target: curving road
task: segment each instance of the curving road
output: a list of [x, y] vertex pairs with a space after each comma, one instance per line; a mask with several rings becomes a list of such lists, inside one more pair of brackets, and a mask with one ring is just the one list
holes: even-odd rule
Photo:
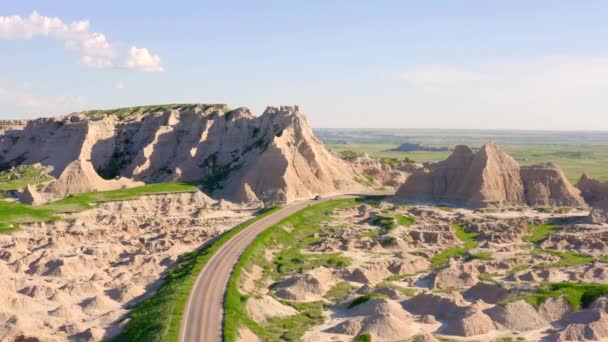
[[255, 222], [237, 234], [220, 248], [210, 259], [197, 278], [193, 289], [188, 300], [185, 313], [182, 319], [179, 342], [216, 342], [222, 340], [223, 301], [228, 282], [233, 269], [240, 256], [260, 233], [287, 217], [305, 208], [309, 205], [336, 199], [357, 197], [363, 195], [383, 195], [387, 193], [374, 193], [372, 194], [350, 195], [341, 195], [323, 198], [319, 200], [308, 200], [294, 203]]

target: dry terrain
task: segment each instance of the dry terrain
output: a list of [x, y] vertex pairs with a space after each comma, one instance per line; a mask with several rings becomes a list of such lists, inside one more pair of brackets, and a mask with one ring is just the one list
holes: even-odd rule
[[[287, 221], [278, 227], [297, 239], [289, 245], [281, 243], [282, 232], [277, 230], [256, 252], [264, 251], [265, 259], [247, 263], [239, 279], [239, 292], [247, 297], [242, 313], [255, 322], [243, 323], [239, 331], [240, 341], [254, 341], [256, 333], [266, 340], [287, 339], [310, 341], [351, 341], [371, 337], [372, 341], [495, 340], [608, 340], [608, 259], [608, 224], [588, 224], [588, 211], [574, 209], [547, 209], [512, 208], [475, 210], [416, 205], [405, 205], [383, 200], [360, 202], [338, 202], [316, 211], [322, 217], [307, 222]], [[328, 255], [338, 262], [328, 262]]]
[[218, 202], [200, 192], [143, 196], [137, 199], [102, 203], [96, 208], [74, 214], [63, 214], [61, 219], [55, 222], [22, 224], [20, 230], [9, 235], [0, 235], [0, 291], [3, 295], [0, 299], [0, 341], [18, 340], [19, 336], [39, 339], [31, 341], [60, 341], [71, 340], [96, 341], [114, 336], [127, 321], [123, 319], [133, 305], [145, 298], [160, 285], [162, 276], [166, 270], [174, 266], [178, 256], [194, 249], [226, 230], [251, 217], [252, 211], [224, 202]]

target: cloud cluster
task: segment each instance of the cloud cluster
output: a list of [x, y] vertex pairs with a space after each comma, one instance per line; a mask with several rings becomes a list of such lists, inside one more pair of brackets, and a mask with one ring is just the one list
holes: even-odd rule
[[151, 53], [148, 49], [133, 46], [128, 49], [123, 49], [119, 45], [111, 43], [103, 33], [94, 32], [90, 31], [90, 22], [86, 20], [75, 21], [67, 25], [61, 18], [44, 16], [34, 11], [28, 17], [14, 16], [0, 16], [0, 39], [31, 39], [37, 37], [46, 37], [56, 39], [64, 42], [66, 49], [79, 53], [81, 63], [87, 66], [95, 68], [126, 68], [146, 72], [162, 72], [163, 68], [159, 56]]
[[465, 67], [454, 65], [423, 65], [414, 67], [397, 74], [398, 78], [406, 83], [407, 87], [402, 99], [412, 111], [430, 118], [441, 118], [440, 122], [425, 122], [420, 125], [431, 126], [457, 127], [464, 125], [479, 127], [509, 128], [580, 129], [588, 128], [594, 122], [598, 124], [596, 128], [607, 129], [605, 118], [605, 95], [608, 88], [608, 57], [572, 56], [546, 56], [535, 58], [487, 62]]

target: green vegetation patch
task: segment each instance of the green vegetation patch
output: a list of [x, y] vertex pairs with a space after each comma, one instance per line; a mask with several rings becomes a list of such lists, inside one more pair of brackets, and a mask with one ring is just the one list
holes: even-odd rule
[[7, 233], [18, 229], [20, 223], [28, 223], [37, 222], [54, 221], [59, 219], [59, 217], [55, 216], [53, 210], [47, 208], [39, 207], [17, 203], [13, 203], [0, 200], [0, 233]]
[[362, 304], [372, 299], [378, 299], [387, 298], [387, 296], [383, 294], [375, 293], [368, 293], [370, 294], [363, 295], [356, 298], [350, 303], [349, 302], [348, 308], [350, 309], [357, 306]]
[[[321, 322], [322, 318], [319, 314], [322, 304], [318, 303], [318, 310], [310, 307], [302, 307], [300, 303], [289, 303], [294, 307], [299, 310], [299, 314], [293, 316], [273, 319], [261, 324], [254, 321], [247, 315], [244, 305], [247, 299], [246, 295], [240, 293], [238, 285], [243, 271], [249, 269], [255, 264], [263, 268], [265, 276], [277, 281], [287, 276], [321, 266], [332, 267], [341, 267], [349, 265], [351, 261], [340, 254], [303, 253], [302, 250], [319, 241], [318, 233], [335, 229], [335, 227], [321, 227], [321, 222], [332, 221], [331, 214], [336, 209], [355, 207], [367, 199], [342, 199], [320, 203], [304, 209], [292, 215], [261, 233], [248, 247], [238, 261], [229, 282], [224, 303], [224, 321], [232, 323], [224, 325], [224, 340], [230, 342], [236, 340], [239, 327], [245, 325], [262, 339], [273, 341], [284, 339], [288, 336], [290, 340], [298, 340], [312, 326]], [[261, 257], [267, 249], [277, 251], [272, 262]], [[344, 287], [339, 290], [344, 291]]]
[[116, 342], [145, 341], [178, 341], [181, 321], [190, 293], [198, 275], [215, 252], [223, 245], [241, 231], [255, 222], [277, 211], [280, 207], [274, 207], [266, 210], [256, 217], [226, 232], [200, 249], [183, 255], [179, 259], [176, 266], [168, 271], [160, 288], [150, 297], [136, 305], [133, 311], [128, 315], [129, 321], [123, 331], [116, 337], [111, 340]]
[[532, 266], [529, 264], [516, 264], [518, 265], [514, 265], [509, 272], [509, 274], [514, 274], [519, 272], [530, 268]]
[[51, 181], [53, 178], [42, 172], [36, 167], [29, 165], [24, 165], [0, 172], [0, 195], [11, 190], [18, 190], [23, 188], [27, 185], [35, 185]]
[[[564, 297], [571, 306], [573, 310], [577, 311], [583, 308], [588, 308], [594, 301], [608, 293], [608, 284], [586, 283], [558, 282], [560, 283], [545, 283], [538, 289], [536, 293], [524, 295], [523, 298], [532, 305], [537, 308], [545, 301], [549, 298], [555, 298]], [[519, 299], [523, 297], [518, 297], [514, 299]]]
[[212, 107], [216, 107], [226, 113], [229, 111], [225, 104], [164, 104], [160, 105], [137, 106], [105, 110], [90, 110], [83, 113], [88, 116], [103, 115], [114, 115], [121, 119], [131, 115], [155, 112], [173, 110], [191, 110], [198, 106], [204, 110]]
[[431, 258], [431, 263], [434, 268], [438, 268], [443, 266], [447, 264], [450, 258], [452, 258], [465, 255], [469, 250], [477, 247], [479, 243], [475, 240], [479, 233], [467, 232], [463, 225], [459, 224], [453, 224], [453, 229], [454, 227], [456, 237], [465, 244], [462, 246], [455, 246], [449, 247], [445, 249]]
[[269, 336], [273, 336], [272, 341], [280, 340], [285, 341], [298, 341], [310, 327], [319, 324], [323, 322], [323, 317], [322, 313], [324, 303], [319, 301], [310, 303], [299, 303], [287, 301], [281, 301], [283, 304], [290, 305], [300, 312], [299, 314], [291, 316], [270, 318], [264, 325], [265, 330]]
[[564, 267], [580, 265], [587, 264], [595, 260], [593, 257], [584, 255], [579, 253], [567, 251], [561, 251], [545, 249], [543, 250], [533, 250], [532, 255], [544, 254], [548, 254], [560, 257], [560, 261], [553, 263], [546, 263], [544, 262], [534, 266], [536, 268], [542, 268], [544, 269], [558, 267]]
[[372, 338], [370, 334], [369, 333], [365, 333], [365, 334], [360, 335], [356, 337], [353, 341], [354, 342], [372, 342]]
[[336, 284], [325, 294], [324, 298], [337, 302], [338, 302], [352, 292], [356, 287], [347, 282], [340, 282]]
[[416, 217], [411, 215], [397, 215], [396, 218], [397, 224], [407, 227], [412, 225], [416, 223]]
[[197, 187], [189, 183], [181, 182], [165, 182], [163, 183], [154, 183], [132, 188], [97, 192], [90, 192], [74, 194], [64, 199], [47, 204], [42, 207], [58, 212], [76, 212], [92, 208], [95, 204], [104, 202], [135, 199], [141, 196], [159, 194], [189, 192], [194, 192], [199, 191]]
[[480, 252], [476, 253], [471, 253], [467, 259], [468, 261], [477, 259], [479, 260], [488, 261], [493, 259], [493, 253], [491, 252]]
[[405, 287], [400, 286], [390, 282], [391, 281], [383, 281], [376, 285], [376, 288], [380, 289], [381, 288], [387, 288], [399, 291], [400, 292], [409, 297], [415, 296], [416, 295], [418, 291], [416, 289]]
[[522, 240], [535, 244], [539, 243], [545, 239], [549, 233], [554, 232], [556, 228], [555, 225], [548, 223], [540, 225], [528, 225], [527, 228], [530, 231], [531, 235], [526, 236], [522, 237]]
[[385, 216], [375, 216], [370, 220], [370, 224], [381, 228], [386, 231], [390, 231], [398, 227], [397, 223], [395, 219], [396, 218]]

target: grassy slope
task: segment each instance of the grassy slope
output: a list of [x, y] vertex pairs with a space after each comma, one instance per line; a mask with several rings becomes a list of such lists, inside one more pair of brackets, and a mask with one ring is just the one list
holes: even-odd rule
[[0, 200], [0, 233], [4, 233], [16, 230], [20, 223], [26, 223], [52, 221], [59, 218], [53, 214], [80, 211], [92, 208], [98, 203], [119, 200], [124, 200], [133, 199], [145, 195], [188, 192], [194, 192], [199, 190], [196, 187], [187, 183], [175, 182], [169, 182], [167, 183], [156, 183], [128, 189], [124, 189], [100, 192], [92, 192], [76, 194], [70, 197], [44, 205], [38, 206], [34, 206], [16, 203], [12, 203]]
[[[339, 255], [307, 255], [303, 258], [301, 249], [318, 240], [313, 234], [319, 230], [319, 225], [322, 221], [329, 220], [329, 214], [335, 209], [357, 205], [357, 199], [346, 199], [326, 202], [309, 207], [287, 218], [259, 235], [253, 243], [246, 250], [237, 263], [230, 279], [225, 299], [225, 313], [224, 320], [231, 323], [224, 325], [224, 335], [225, 341], [231, 342], [236, 340], [239, 327], [243, 325], [247, 326], [259, 336], [271, 340], [276, 340], [281, 336], [286, 336], [297, 341], [309, 327], [322, 321], [321, 313], [322, 303], [316, 302], [303, 304], [283, 301], [287, 304], [299, 308], [300, 314], [288, 317], [271, 319], [264, 325], [259, 324], [248, 317], [244, 308], [248, 297], [240, 293], [238, 285], [240, 281], [242, 270], [251, 268], [254, 263], [263, 267], [266, 274], [276, 281], [285, 276], [323, 265], [331, 267], [347, 265], [348, 260]], [[276, 254], [272, 263], [258, 256], [264, 255], [264, 251], [269, 248], [279, 248], [279, 246], [291, 246]], [[290, 231], [284, 230], [284, 226], [289, 226]]]
[[602, 296], [608, 294], [608, 284], [585, 283], [559, 282], [561, 283], [545, 283], [538, 289], [536, 293], [528, 294], [521, 297], [514, 297], [507, 300], [508, 301], [512, 301], [523, 298], [536, 308], [549, 298], [553, 298], [564, 297], [569, 303], [573, 310], [577, 311], [582, 308], [587, 308], [597, 299]]
[[280, 209], [276, 207], [266, 211], [258, 216], [228, 231], [199, 250], [182, 255], [177, 266], [169, 271], [165, 278], [162, 286], [150, 297], [136, 306], [129, 316], [130, 320], [123, 332], [111, 341], [177, 341], [182, 317], [188, 298], [197, 276], [214, 253], [224, 244], [238, 233], [256, 221]]
[[532, 235], [522, 237], [522, 240], [532, 243], [536, 244], [540, 242], [545, 239], [548, 234], [554, 232], [556, 227], [553, 224], [547, 223], [540, 225], [528, 225], [527, 227], [531, 234]]
[[58, 217], [54, 216], [54, 211], [50, 209], [32, 206], [23, 204], [6, 202], [7, 201], [0, 200], [0, 233], [6, 233], [18, 229], [20, 223], [47, 221], [52, 221], [58, 219]]
[[52, 177], [44, 174], [34, 167], [30, 165], [25, 166], [21, 166], [11, 170], [0, 172], [0, 193], [2, 193], [11, 190], [16, 190], [24, 188], [27, 184], [35, 185], [52, 180]]
[[107, 191], [79, 193], [58, 201], [53, 202], [46, 205], [42, 206], [53, 210], [56, 212], [71, 212], [80, 211], [92, 208], [95, 204], [104, 202], [133, 199], [141, 196], [148, 195], [172, 193], [191, 192], [199, 191], [197, 187], [188, 183], [182, 182], [166, 182], [164, 183], [154, 183], [132, 188]]

